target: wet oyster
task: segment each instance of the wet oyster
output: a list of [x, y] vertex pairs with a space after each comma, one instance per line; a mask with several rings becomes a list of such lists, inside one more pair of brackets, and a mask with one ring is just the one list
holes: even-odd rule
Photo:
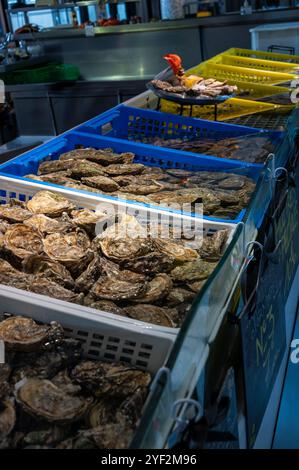
[[9, 351], [20, 351], [24, 352], [40, 350], [48, 341], [49, 339], [51, 327], [43, 325], [38, 325], [33, 319], [17, 316], [10, 317], [0, 323], [0, 339], [4, 341], [6, 349]]
[[[52, 425], [49, 427], [45, 427], [45, 428], [29, 432], [25, 434], [22, 440], [22, 446], [26, 446], [26, 448], [43, 448], [49, 448], [48, 446], [52, 447], [59, 443], [67, 438], [70, 433], [70, 430], [68, 426], [60, 426]], [[40, 445], [42, 447], [36, 447]]]
[[48, 380], [34, 379], [30, 379], [23, 385], [16, 390], [16, 399], [25, 411], [37, 418], [42, 418], [49, 422], [65, 424], [80, 420], [85, 415], [93, 400], [89, 397], [81, 397], [68, 394]]
[[77, 303], [82, 305], [84, 298], [84, 293], [76, 294], [69, 290], [68, 290], [52, 281], [41, 277], [38, 277], [31, 281], [27, 289], [37, 294], [43, 295], [55, 298], [63, 301]]
[[209, 261], [217, 261], [221, 257], [221, 253], [224, 246], [226, 242], [228, 237], [229, 232], [226, 228], [226, 230], [219, 230], [211, 236], [206, 236], [203, 241], [202, 245], [199, 251], [201, 258], [205, 259]]
[[73, 224], [74, 224], [81, 228], [85, 230], [89, 233], [94, 236], [95, 234], [95, 230], [96, 224], [100, 222], [103, 223], [109, 220], [109, 216], [107, 214], [97, 211], [96, 212], [88, 209], [81, 209], [79, 210], [75, 210], [71, 212], [72, 220]]
[[8, 381], [11, 373], [11, 368], [9, 364], [7, 363], [0, 363], [0, 408], [1, 406], [1, 400], [10, 395], [10, 385]]
[[94, 299], [85, 297], [85, 305], [90, 307], [96, 309], [115, 314], [122, 315], [122, 309], [115, 304], [114, 302], [106, 300], [98, 301], [94, 301]]
[[10, 226], [10, 224], [4, 221], [0, 220], [0, 235], [4, 235], [7, 230]]
[[76, 228], [76, 230], [68, 233], [57, 233], [48, 235], [43, 241], [44, 249], [45, 253], [52, 259], [61, 263], [67, 267], [73, 275], [80, 274], [84, 269], [93, 256], [90, 250], [90, 241], [88, 236], [84, 230]]
[[90, 410], [88, 414], [87, 421], [90, 427], [94, 428], [112, 423], [123, 424], [127, 422], [126, 418], [119, 409], [121, 404], [121, 400], [115, 399], [112, 395], [109, 399], [105, 398], [97, 402]]
[[84, 177], [83, 176], [82, 181], [85, 185], [90, 186], [94, 188], [108, 192], [118, 191], [119, 187], [118, 183], [112, 179], [104, 176], [93, 176], [91, 177]]
[[146, 254], [150, 252], [152, 247], [152, 241], [148, 238], [133, 238], [129, 237], [117, 239], [112, 239], [108, 237], [100, 241], [100, 246], [104, 255], [108, 258], [118, 262], [129, 260], [139, 257]]
[[171, 318], [174, 313], [174, 309], [164, 308], [153, 305], [147, 304], [139, 304], [133, 306], [127, 307], [122, 310], [125, 315], [136, 320], [156, 324], [160, 326], [171, 327], [175, 326]]
[[91, 294], [97, 301], [97, 299], [101, 300], [102, 299], [119, 301], [124, 300], [130, 300], [134, 299], [142, 294], [146, 289], [146, 283], [142, 282], [134, 282], [126, 280], [121, 280], [108, 277], [101, 277], [93, 287], [91, 290]]
[[31, 278], [31, 276], [18, 271], [10, 265], [7, 261], [0, 259], [0, 284], [2, 284], [13, 287], [26, 290], [29, 282]]
[[72, 289], [75, 287], [75, 283], [69, 271], [61, 264], [51, 259], [44, 255], [31, 255], [23, 261], [23, 267], [24, 271], [30, 274], [38, 275], [42, 277], [46, 278], [68, 289]]
[[44, 175], [50, 173], [58, 172], [68, 170], [74, 165], [75, 161], [76, 160], [70, 159], [68, 160], [58, 160], [46, 161], [40, 164], [38, 170], [38, 175]]
[[161, 191], [166, 187], [161, 183], [155, 182], [151, 180], [147, 181], [143, 180], [144, 181], [135, 182], [128, 184], [122, 188], [120, 188], [120, 191], [128, 192], [133, 194], [142, 195], [147, 195]]
[[33, 197], [27, 204], [28, 209], [33, 213], [38, 214], [42, 214], [46, 215], [50, 217], [57, 217], [61, 216], [63, 212], [71, 212], [76, 207], [67, 199], [59, 194], [48, 191], [41, 191], [36, 193]]
[[216, 266], [218, 264], [205, 261], [199, 258], [197, 260], [185, 263], [182, 265], [175, 268], [171, 271], [170, 275], [173, 281], [180, 282], [190, 282], [204, 280], [209, 276]]
[[120, 423], [109, 423], [90, 430], [81, 431], [77, 436], [66, 440], [59, 444], [56, 448], [63, 449], [124, 449], [128, 447], [133, 437], [133, 431], [131, 427], [126, 424]]
[[[91, 158], [96, 155], [97, 151], [96, 149], [92, 148], [79, 148], [67, 152], [60, 155], [59, 160], [79, 159], [83, 160], [82, 159], [86, 160]], [[104, 149], [103, 152], [107, 152], [111, 153], [113, 149]]]
[[188, 302], [192, 302], [195, 296], [195, 293], [189, 290], [183, 288], [177, 287], [173, 288], [173, 290], [172, 288], [167, 297], [167, 304], [170, 306], [177, 306], [183, 303]]
[[20, 206], [16, 205], [0, 205], [0, 219], [2, 219], [8, 221], [8, 222], [13, 224], [17, 223], [21, 223], [33, 215], [28, 210]]
[[188, 283], [188, 286], [193, 292], [198, 293], [202, 288], [206, 281], [207, 280], [200, 280], [202, 281], [197, 281], [190, 283]]
[[137, 202], [142, 202], [147, 204], [151, 204], [152, 203], [149, 197], [143, 195], [143, 196], [130, 193], [126, 192], [118, 192], [116, 193], [111, 193], [112, 196], [119, 198], [117, 199], [129, 200], [133, 200]]
[[71, 228], [71, 224], [69, 222], [61, 220], [53, 219], [42, 214], [38, 214], [32, 215], [32, 213], [30, 218], [24, 221], [24, 225], [31, 227], [38, 231], [42, 234], [48, 234], [67, 231]]
[[172, 282], [170, 277], [166, 274], [159, 274], [147, 284], [147, 288], [145, 292], [141, 295], [137, 297], [134, 301], [141, 303], [153, 303], [164, 298], [170, 291], [172, 287]]
[[67, 369], [61, 371], [51, 379], [51, 382], [66, 393], [71, 395], [75, 395], [81, 392], [81, 386], [73, 383], [70, 377]]
[[147, 254], [131, 260], [127, 260], [121, 264], [122, 266], [130, 270], [138, 273], [147, 274], [165, 273], [171, 270], [175, 262], [175, 258], [174, 258], [167, 254], [156, 251]]
[[9, 228], [3, 237], [2, 244], [2, 248], [7, 255], [17, 262], [21, 261], [28, 256], [32, 254], [40, 254], [43, 250], [43, 245], [41, 237], [37, 231], [30, 227], [20, 224], [16, 224]]
[[3, 401], [2, 401], [0, 409], [0, 447], [1, 445], [1, 441], [7, 438], [13, 429], [15, 425], [16, 419], [16, 413], [14, 401], [11, 399], [7, 399]]
[[154, 239], [154, 243], [157, 250], [175, 259], [176, 262], [181, 262], [190, 261], [194, 260], [198, 258], [198, 253], [194, 249], [184, 246], [180, 240], [176, 240], [174, 241], [166, 239]]
[[103, 176], [105, 176], [106, 172], [106, 169], [100, 165], [96, 163], [90, 161], [84, 160], [79, 160], [74, 162], [74, 164], [69, 171], [70, 173], [70, 177], [76, 179], [80, 179], [84, 177]]
[[221, 189], [230, 190], [238, 190], [243, 188], [245, 183], [240, 177], [236, 176], [235, 177], [231, 177], [224, 179], [218, 183], [218, 187]]
[[83, 361], [72, 370], [71, 375], [72, 379], [88, 391], [93, 393], [98, 397], [102, 397], [123, 398], [129, 395], [130, 396], [141, 388], [146, 390], [152, 380], [149, 373], [139, 370], [133, 367], [118, 363], [109, 363], [94, 361]]
[[86, 270], [77, 278], [76, 283], [77, 288], [81, 291], [85, 293], [88, 293], [95, 283], [99, 278], [102, 272], [102, 269], [100, 257], [97, 254], [88, 266]]
[[145, 166], [141, 164], [136, 163], [136, 164], [132, 163], [130, 164], [113, 164], [106, 167], [105, 168], [106, 173], [112, 176], [125, 175], [136, 175], [141, 173], [145, 170]]

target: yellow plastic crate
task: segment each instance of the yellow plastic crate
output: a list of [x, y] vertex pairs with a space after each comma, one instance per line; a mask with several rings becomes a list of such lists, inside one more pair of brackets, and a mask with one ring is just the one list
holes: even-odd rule
[[[291, 91], [289, 88], [285, 87], [269, 85], [265, 85], [257, 83], [249, 82], [245, 82], [233, 80], [228, 80], [228, 83], [236, 85], [238, 88], [237, 97], [242, 99], [253, 100], [258, 100], [268, 102], [275, 104], [280, 104], [284, 105], [295, 106], [290, 100], [290, 95]], [[283, 100], [283, 102], [280, 101]]]
[[286, 62], [292, 64], [299, 64], [299, 55], [293, 55], [280, 53], [276, 53], [264, 51], [247, 49], [239, 48], [231, 48], [218, 55], [230, 55], [250, 58], [254, 58], [258, 59], [275, 61]]
[[193, 74], [200, 75], [206, 78], [212, 77], [221, 80], [228, 80], [231, 82], [247, 82], [271, 85], [281, 84], [286, 82], [290, 82], [295, 79], [293, 74], [261, 70], [243, 67], [239, 67], [220, 64], [215, 64], [211, 62], [204, 62], [188, 70], [188, 74]]
[[[217, 110], [217, 120], [222, 121], [252, 114], [266, 112], [289, 112], [292, 107], [288, 106], [284, 106], [261, 102], [246, 100], [236, 98], [232, 98], [218, 105]], [[173, 114], [181, 114], [185, 116], [190, 116], [190, 106], [181, 107], [181, 106], [173, 102], [161, 100], [161, 106], [160, 111]], [[203, 119], [214, 120], [215, 116], [214, 114], [215, 110], [214, 105], [207, 105], [203, 106], [192, 106], [192, 117], [201, 118]]]
[[299, 64], [292, 64], [284, 62], [276, 61], [265, 60], [253, 58], [237, 56], [227, 55], [218, 55], [207, 61], [208, 62], [217, 63], [225, 65], [240, 67], [252, 68], [266, 71], [281, 72], [296, 74], [298, 73]]

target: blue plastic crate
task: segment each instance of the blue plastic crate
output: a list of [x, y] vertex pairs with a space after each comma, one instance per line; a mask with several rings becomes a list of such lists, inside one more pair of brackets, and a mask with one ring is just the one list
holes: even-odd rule
[[[179, 116], [155, 111], [129, 107], [124, 105], [120, 105], [111, 110], [88, 121], [76, 128], [77, 131], [132, 141], [136, 141], [142, 145], [152, 145], [141, 143], [144, 139], [156, 137], [162, 138], [166, 140], [180, 138], [188, 140], [203, 139], [209, 139], [218, 140], [256, 134], [261, 134], [269, 136], [271, 140], [278, 148], [284, 136], [284, 132], [274, 131], [270, 131], [242, 126]], [[229, 162], [238, 166], [251, 166], [252, 164], [245, 161], [234, 160], [230, 159], [221, 159], [225, 162]], [[174, 150], [185, 156], [191, 153], [194, 157], [199, 156], [203, 158], [204, 154]], [[214, 158], [219, 159], [216, 155]], [[152, 147], [158, 147], [154, 145]]]
[[[128, 142], [106, 137], [97, 136], [85, 133], [74, 132], [70, 132], [54, 139], [5, 163], [0, 166], [0, 175], [13, 177], [23, 181], [26, 174], [37, 174], [39, 164], [44, 161], [57, 160], [61, 154], [79, 147], [80, 146], [97, 148], [98, 149], [111, 147], [116, 153], [127, 152], [132, 152], [136, 155], [134, 161], [136, 163], [141, 163], [150, 166], [157, 166], [163, 168], [171, 168], [198, 171], [224, 171], [250, 177], [257, 182], [263, 169], [256, 166], [243, 167], [234, 165], [224, 162], [220, 159], [210, 158], [206, 156], [201, 157], [197, 155], [195, 159], [191, 154], [182, 155], [178, 152], [166, 149], [138, 144], [134, 142]], [[244, 216], [245, 210], [242, 210], [235, 220], [230, 220], [205, 216], [203, 217], [209, 220], [227, 222], [239, 222]], [[49, 183], [41, 183], [46, 187], [56, 186]], [[116, 199], [111, 196], [104, 195], [109, 199]]]

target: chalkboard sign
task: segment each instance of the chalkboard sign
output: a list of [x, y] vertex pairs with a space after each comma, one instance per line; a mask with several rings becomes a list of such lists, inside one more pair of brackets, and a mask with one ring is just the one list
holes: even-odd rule
[[[263, 418], [286, 347], [285, 332], [285, 304], [298, 266], [299, 258], [299, 173], [297, 170], [296, 179], [298, 180], [295, 188], [289, 188], [283, 209], [275, 223], [275, 240], [280, 242], [276, 257], [267, 261], [267, 265], [260, 279], [254, 310], [243, 315], [241, 319], [241, 329], [246, 397], [248, 446], [253, 446]], [[260, 234], [261, 239], [265, 240], [265, 234]]]

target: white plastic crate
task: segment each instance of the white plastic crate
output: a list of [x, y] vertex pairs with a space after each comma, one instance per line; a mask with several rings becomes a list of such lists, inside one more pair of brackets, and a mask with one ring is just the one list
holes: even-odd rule
[[[140, 336], [140, 341], [136, 343], [129, 355], [135, 365], [143, 357], [148, 359], [148, 351], [152, 351], [153, 356], [157, 352], [158, 360], [149, 356], [154, 364], [161, 363], [160, 357], [166, 358], [167, 352], [175, 339], [179, 329], [159, 326], [91, 308], [8, 287], [0, 286], [1, 309], [3, 313], [4, 304], [6, 310], [13, 307], [12, 313], [17, 313], [27, 315], [39, 315], [42, 322], [43, 314], [46, 321], [57, 320], [70, 318], [72, 326], [73, 319], [77, 319], [77, 323], [80, 328], [89, 320], [96, 323], [98, 331], [102, 328], [109, 331], [101, 340], [99, 349], [95, 338], [91, 337], [88, 329], [86, 337], [86, 352], [92, 355], [93, 348], [100, 357], [108, 359], [107, 354], [111, 353], [111, 360], [118, 359], [124, 354], [123, 345], [127, 346], [132, 338], [133, 344]], [[20, 181], [16, 179], [0, 176], [0, 204], [7, 203], [12, 197], [22, 201], [27, 201], [37, 192], [42, 190], [46, 187], [39, 183]], [[107, 199], [94, 195], [83, 194], [73, 190], [54, 187], [50, 190], [65, 196], [79, 208], [102, 209], [107, 208]], [[237, 225], [228, 223], [212, 222], [201, 219], [203, 236], [209, 236], [222, 229], [230, 229], [230, 234], [226, 245], [230, 243]], [[149, 213], [158, 212], [162, 217], [168, 214], [166, 210], [152, 209], [136, 204], [130, 204], [130, 210], [134, 209], [139, 218], [146, 220]], [[177, 214], [171, 213], [171, 220], [173, 224], [180, 223], [182, 219], [194, 221], [194, 217], [184, 216]], [[122, 332], [118, 342], [109, 341], [109, 336], [113, 337], [118, 330]], [[118, 203], [109, 201], [109, 205]], [[142, 349], [142, 345], [146, 345], [144, 352]], [[75, 330], [72, 335], [78, 335]], [[152, 364], [151, 371], [155, 368]], [[196, 218], [197, 224], [200, 219]], [[165, 345], [160, 346], [164, 341]], [[151, 338], [152, 343], [148, 342]]]

